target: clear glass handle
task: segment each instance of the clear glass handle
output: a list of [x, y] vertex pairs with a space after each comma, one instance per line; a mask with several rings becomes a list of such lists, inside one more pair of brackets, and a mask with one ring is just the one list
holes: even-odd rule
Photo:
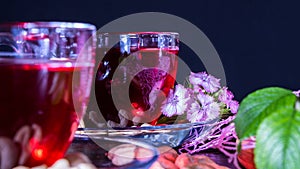
[[16, 42], [13, 37], [10, 33], [2, 32], [0, 32], [0, 52], [19, 52], [18, 49], [17, 43]]

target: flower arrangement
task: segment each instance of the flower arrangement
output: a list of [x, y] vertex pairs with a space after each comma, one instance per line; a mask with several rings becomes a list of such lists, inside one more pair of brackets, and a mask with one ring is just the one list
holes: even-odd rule
[[[222, 87], [220, 84], [220, 80], [205, 72], [193, 73], [192, 71], [187, 80], [185, 85], [177, 84], [174, 89], [170, 91], [169, 95], [163, 103], [161, 109], [164, 116], [168, 119], [174, 118], [185, 119], [186, 122], [199, 123], [198, 127], [194, 128], [179, 150], [181, 152], [188, 152], [191, 154], [204, 150], [212, 148], [214, 149], [218, 149], [229, 157], [229, 162], [233, 162], [238, 167], [237, 154], [237, 136], [235, 132], [234, 124], [232, 123], [238, 110], [239, 104], [234, 98], [233, 93], [226, 87]], [[203, 135], [203, 127], [207, 127], [208, 123], [211, 127]]]
[[220, 87], [220, 79], [215, 78], [214, 76], [210, 75], [205, 72], [195, 73], [192, 72], [189, 77], [187, 82], [186, 87], [180, 84], [176, 85], [175, 90], [171, 90], [168, 97], [164, 102], [162, 106], [162, 111], [163, 115], [169, 117], [186, 114], [186, 117], [189, 122], [202, 122], [212, 120], [218, 118], [222, 118], [222, 116], [232, 114], [236, 114], [239, 104], [236, 100], [233, 100], [234, 96], [231, 91], [229, 91], [227, 87]]

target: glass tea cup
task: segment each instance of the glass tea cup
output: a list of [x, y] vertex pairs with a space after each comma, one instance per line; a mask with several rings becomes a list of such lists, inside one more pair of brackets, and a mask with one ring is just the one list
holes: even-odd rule
[[24, 22], [16, 23], [0, 24], [0, 123], [0, 153], [1, 169], [11, 168], [17, 165], [23, 165], [31, 167], [43, 164], [50, 165], [63, 156], [70, 144], [81, 119], [86, 109], [89, 97], [93, 72], [95, 39], [94, 34], [96, 30], [94, 25], [83, 23], [57, 22]]
[[[95, 96], [98, 107], [105, 122], [111, 127], [122, 127], [136, 125], [143, 123], [150, 123], [156, 120], [161, 114], [160, 110], [161, 104], [164, 99], [168, 94], [170, 90], [174, 86], [177, 69], [177, 55], [179, 51], [179, 34], [174, 32], [134, 32], [130, 33], [101, 33], [97, 35], [97, 54], [96, 58], [101, 60], [95, 78]], [[94, 127], [92, 123], [86, 122], [88, 127]]]

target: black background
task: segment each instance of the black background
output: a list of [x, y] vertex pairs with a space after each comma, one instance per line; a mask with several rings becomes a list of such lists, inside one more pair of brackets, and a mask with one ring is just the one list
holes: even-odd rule
[[[206, 34], [214, 46], [220, 56], [225, 70], [228, 87], [232, 90], [235, 95], [237, 100], [240, 100], [249, 93], [257, 89], [269, 86], [279, 86], [295, 90], [300, 88], [300, 79], [298, 74], [300, 59], [299, 53], [300, 45], [300, 5], [297, 1], [243, 0], [223, 0], [217, 1], [213, 0], [185, 1], [153, 0], [149, 1], [125, 0], [121, 1], [97, 0], [50, 0], [46, 1], [40, 0], [16, 0], [4, 1], [2, 0], [0, 8], [0, 22], [15, 21], [65, 21], [88, 22], [94, 24], [99, 28], [104, 25], [120, 17], [131, 14], [141, 12], [162, 12], [172, 14], [187, 20], [195, 25]], [[201, 63], [193, 63], [191, 66], [193, 70], [197, 71], [202, 70]], [[193, 53], [187, 50], [183, 55], [193, 55]]]

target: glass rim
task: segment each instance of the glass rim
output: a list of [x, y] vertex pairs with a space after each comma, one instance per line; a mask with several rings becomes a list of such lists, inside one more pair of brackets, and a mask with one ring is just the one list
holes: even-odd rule
[[[42, 56], [39, 58], [34, 58], [37, 59], [72, 59], [74, 58], [62, 57], [50, 57], [46, 55], [43, 55], [35, 53], [25, 53], [13, 51], [14, 52], [0, 51], [0, 58], [4, 56], [13, 57], [15, 57], [14, 59], [24, 58], [32, 56]], [[80, 54], [75, 54], [72, 56], [76, 56]], [[19, 56], [17, 57], [15, 56]]]
[[[3, 62], [20, 61], [29, 62], [33, 61], [42, 62], [79, 62], [86, 63], [91, 62], [89, 59], [88, 59], [84, 61], [79, 61], [78, 57], [49, 57], [45, 56], [47, 55], [40, 57], [41, 55], [33, 53], [24, 53], [12, 52], [0, 51], [0, 63]], [[93, 64], [95, 62], [93, 61], [92, 61]], [[39, 57], [34, 57], [37, 56]]]
[[29, 65], [33, 67], [41, 65], [52, 65], [47, 67], [49, 68], [52, 68], [64, 66], [62, 67], [94, 67], [94, 61], [88, 61], [75, 59], [63, 58], [49, 58], [51, 59], [43, 58], [1, 58], [0, 56], [0, 65], [13, 65], [17, 66], [18, 65], [25, 65], [29, 66]]
[[97, 32], [97, 35], [103, 35], [105, 36], [114, 35], [112, 36], [117, 35], [127, 35], [131, 36], [132, 34], [132, 36], [137, 35], [151, 35], [149, 34], [158, 35], [172, 35], [178, 37], [179, 35], [179, 33], [178, 32], [166, 31], [143, 31], [139, 32], [138, 31], [134, 32]]
[[35, 21], [33, 22], [9, 22], [0, 24], [0, 28], [3, 28], [16, 27], [28, 29], [29, 28], [58, 28], [75, 29], [81, 29], [92, 30], [96, 30], [96, 26], [92, 24], [88, 23], [80, 22], [74, 22], [56, 21]]

